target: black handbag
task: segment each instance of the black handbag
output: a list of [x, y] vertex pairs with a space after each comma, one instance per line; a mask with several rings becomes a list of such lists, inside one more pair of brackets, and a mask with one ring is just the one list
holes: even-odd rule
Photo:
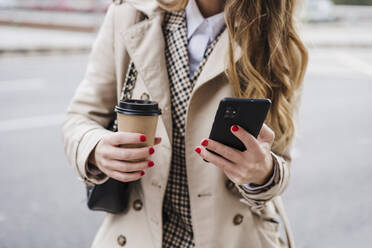
[[90, 210], [100, 211], [104, 211], [109, 213], [116, 214], [124, 212], [127, 208], [128, 204], [129, 192], [129, 183], [124, 183], [111, 178], [110, 178], [104, 183], [99, 185], [95, 185], [91, 186], [87, 185], [87, 199], [88, 197], [87, 205]]
[[[105, 183], [96, 185], [86, 185], [87, 195], [87, 205], [90, 210], [100, 211], [104, 211], [109, 213], [116, 214], [124, 212], [128, 208], [129, 193], [130, 183], [124, 183], [111, 178], [109, 178]], [[130, 64], [123, 87], [121, 99], [131, 99], [133, 91], [137, 77], [137, 73], [133, 62], [130, 62]], [[108, 129], [115, 132], [117, 131], [117, 119], [115, 119], [109, 127]]]

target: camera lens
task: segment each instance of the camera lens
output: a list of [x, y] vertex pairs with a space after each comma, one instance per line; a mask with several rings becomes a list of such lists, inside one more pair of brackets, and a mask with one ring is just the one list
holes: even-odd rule
[[230, 106], [228, 107], [227, 107], [224, 114], [224, 118], [233, 119], [237, 113], [237, 111]]

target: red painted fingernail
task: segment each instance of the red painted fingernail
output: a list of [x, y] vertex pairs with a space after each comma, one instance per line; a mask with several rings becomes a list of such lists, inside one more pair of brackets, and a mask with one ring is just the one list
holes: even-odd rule
[[149, 153], [150, 155], [154, 153], [155, 151], [153, 147], [150, 147], [149, 149]]
[[154, 162], [150, 160], [148, 163], [148, 167], [153, 167], [154, 166]]
[[197, 147], [196, 149], [195, 147], [195, 153], [196, 151], [199, 155], [201, 152], [201, 148]]
[[141, 142], [145, 142], [146, 140], [146, 136], [145, 135], [141, 135], [140, 138]]
[[204, 139], [201, 144], [205, 147], [208, 146], [208, 140], [206, 139]]
[[239, 128], [237, 125], [233, 125], [232, 127], [232, 131], [235, 132], [236, 132], [240, 129]]
[[143, 176], [145, 175], [145, 172], [143, 171], [141, 171], [140, 175]]

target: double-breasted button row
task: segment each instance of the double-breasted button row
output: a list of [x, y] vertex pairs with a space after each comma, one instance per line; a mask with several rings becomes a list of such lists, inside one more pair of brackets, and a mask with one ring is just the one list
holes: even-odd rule
[[[228, 190], [233, 193], [239, 193], [239, 192], [235, 185], [231, 180], [227, 180], [225, 185]], [[240, 214], [236, 214], [233, 219], [233, 224], [235, 225], [239, 225], [243, 222], [244, 216]]]
[[134, 210], [139, 211], [143, 208], [143, 202], [139, 199], [138, 199], [133, 202], [133, 206]]
[[[137, 211], [140, 211], [143, 207], [143, 202], [139, 199], [138, 199], [133, 202], [133, 209]], [[125, 246], [125, 245], [127, 242], [127, 240], [125, 236], [123, 235], [119, 235], [117, 239], [117, 243], [121, 246]]]
[[125, 246], [125, 245], [127, 242], [127, 240], [125, 236], [123, 235], [119, 235], [117, 239], [117, 242], [119, 246]]

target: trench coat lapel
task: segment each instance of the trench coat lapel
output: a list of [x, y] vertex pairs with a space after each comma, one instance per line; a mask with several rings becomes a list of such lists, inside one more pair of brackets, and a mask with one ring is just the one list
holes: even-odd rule
[[[229, 37], [227, 27], [221, 35], [212, 52], [209, 56], [195, 84], [193, 92], [194, 93], [204, 84], [211, 81], [214, 78], [225, 71], [228, 66], [228, 53], [227, 53], [229, 46]], [[241, 50], [239, 46], [235, 45], [236, 48], [234, 54], [234, 61], [236, 62], [241, 56]]]
[[[163, 121], [167, 130], [168, 137], [171, 142], [172, 134], [172, 125], [170, 93], [168, 74], [166, 66], [165, 51], [165, 42], [162, 29], [162, 23], [165, 12], [158, 12], [150, 18], [136, 24], [124, 31], [120, 32], [121, 37], [125, 43], [127, 50], [137, 69], [139, 74], [151, 95], [153, 99], [158, 102], [163, 111], [162, 116]], [[212, 82], [212, 79], [225, 71], [228, 65], [227, 63], [228, 59], [227, 54], [229, 43], [229, 38], [227, 29], [225, 29], [205, 64], [203, 69], [195, 84], [191, 97], [204, 84], [208, 82]], [[241, 49], [236, 45], [234, 60], [237, 61], [241, 56]]]
[[162, 28], [162, 24], [164, 13], [160, 12], [150, 18], [136, 24], [120, 34], [126, 46], [128, 52], [135, 65], [139, 75], [142, 79], [153, 100], [158, 102], [162, 110], [162, 115], [161, 117], [167, 130], [168, 137], [171, 143], [172, 131], [172, 125], [170, 95], [169, 83], [165, 57], [165, 43]]

